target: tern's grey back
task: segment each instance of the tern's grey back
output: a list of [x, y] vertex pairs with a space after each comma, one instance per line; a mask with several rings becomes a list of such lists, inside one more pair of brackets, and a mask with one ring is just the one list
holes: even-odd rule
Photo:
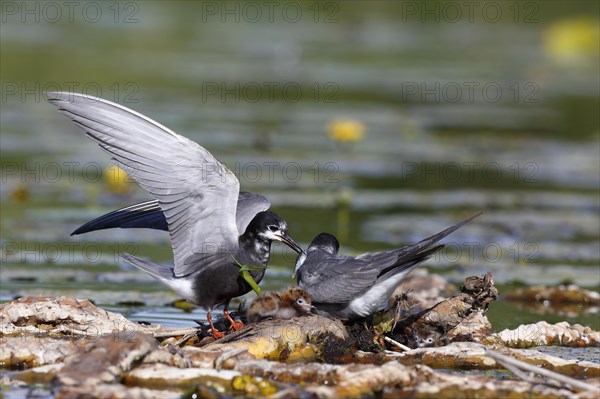
[[380, 309], [399, 282], [414, 268], [445, 246], [436, 243], [479, 215], [478, 214], [416, 243], [396, 250], [367, 253], [355, 257], [338, 255], [334, 245], [333, 252], [331, 244], [336, 238], [326, 234], [318, 235], [305, 253], [300, 255], [296, 266], [298, 283], [312, 298], [317, 311], [327, 315], [347, 319], [366, 316]]

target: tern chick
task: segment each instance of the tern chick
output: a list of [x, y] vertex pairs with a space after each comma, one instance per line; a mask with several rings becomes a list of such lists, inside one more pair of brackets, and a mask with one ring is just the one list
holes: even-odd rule
[[303, 289], [296, 287], [292, 287], [280, 292], [271, 292], [255, 299], [251, 304], [248, 310], [247, 316], [250, 323], [255, 323], [267, 318], [282, 319], [287, 319], [310, 314], [313, 310], [312, 302], [310, 297]]

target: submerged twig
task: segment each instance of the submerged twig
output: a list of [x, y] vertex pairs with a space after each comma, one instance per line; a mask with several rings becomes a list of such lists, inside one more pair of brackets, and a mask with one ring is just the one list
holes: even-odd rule
[[[545, 377], [551, 380], [582, 390], [597, 392], [597, 387], [579, 380], [536, 366], [527, 363], [488, 349], [485, 353], [485, 355], [491, 357], [498, 363], [505, 367], [509, 370], [514, 372], [511, 368], [515, 368], [521, 371], [528, 371]], [[529, 376], [523, 376], [523, 373], [514, 373], [519, 377], [529, 382], [530, 378]]]
[[509, 363], [503, 362], [501, 360], [495, 359], [496, 362], [519, 378], [527, 382], [534, 384], [539, 384], [552, 385], [560, 387], [563, 385], [555, 381], [546, 381], [529, 374], [514, 365]]

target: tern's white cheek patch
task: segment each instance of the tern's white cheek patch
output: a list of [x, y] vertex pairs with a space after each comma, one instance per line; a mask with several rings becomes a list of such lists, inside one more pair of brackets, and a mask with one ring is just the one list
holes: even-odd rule
[[274, 240], [279, 240], [279, 239], [273, 232], [269, 231], [264, 231], [257, 234], [264, 239], [273, 241]]

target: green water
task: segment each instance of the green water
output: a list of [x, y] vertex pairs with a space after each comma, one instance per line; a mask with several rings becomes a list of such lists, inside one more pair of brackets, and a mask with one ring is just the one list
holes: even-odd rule
[[[304, 246], [321, 230], [338, 234], [345, 254], [392, 248], [428, 236], [480, 210], [485, 214], [448, 238], [449, 249], [425, 266], [459, 284], [468, 276], [492, 272], [501, 292], [517, 284], [557, 284], [566, 280], [597, 291], [600, 283], [599, 82], [598, 53], [577, 32], [586, 30], [583, 21], [565, 27], [561, 36], [572, 34], [572, 43], [565, 48], [547, 44], [562, 21], [589, 16], [598, 24], [597, 2], [525, 2], [492, 2], [502, 10], [502, 18], [490, 20], [479, 13], [451, 21], [437, 2], [439, 20], [413, 13], [406, 7], [417, 2], [366, 2], [294, 3], [303, 13], [295, 23], [276, 10], [271, 22], [264, 9], [259, 20], [241, 9], [243, 3], [232, 2], [233, 15], [205, 8], [214, 2], [156, 2], [82, 3], [69, 20], [66, 10], [57, 21], [51, 9], [40, 8], [38, 17], [13, 8], [3, 10], [0, 41], [2, 94], [1, 137], [2, 184], [0, 189], [2, 258], [0, 299], [4, 301], [23, 295], [70, 295], [89, 298], [104, 307], [125, 313], [129, 318], [179, 326], [206, 317], [201, 309], [188, 313], [164, 305], [177, 297], [140, 272], [126, 268], [117, 255], [126, 251], [164, 263], [171, 261], [171, 251], [165, 233], [133, 230], [104, 231], [73, 238], [68, 234], [81, 224], [111, 210], [149, 198], [133, 184], [127, 194], [110, 193], [103, 173], [110, 159], [46, 101], [42, 92], [59, 88], [96, 95], [121, 103], [147, 115], [203, 145], [236, 173], [243, 189], [268, 196], [274, 209], [287, 220], [291, 235]], [[491, 305], [490, 316], [496, 329], [513, 328], [525, 322], [566, 320], [600, 328], [597, 311], [563, 315], [534, 313], [501, 301]], [[276, 245], [270, 269], [262, 284], [267, 290], [290, 286], [294, 255]], [[365, 139], [352, 143], [334, 143], [327, 134], [330, 122], [349, 117], [364, 124]], [[81, 13], [87, 3], [101, 7], [101, 18]], [[145, 303], [138, 306], [121, 305], [132, 300]]]

